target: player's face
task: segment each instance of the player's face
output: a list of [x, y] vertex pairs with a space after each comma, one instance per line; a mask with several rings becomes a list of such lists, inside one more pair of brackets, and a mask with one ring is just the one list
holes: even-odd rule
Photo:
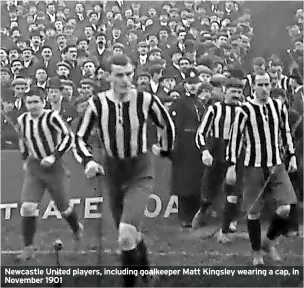
[[129, 92], [132, 85], [132, 81], [134, 73], [134, 71], [133, 67], [130, 63], [125, 66], [113, 65], [112, 64], [112, 69], [111, 78], [113, 85], [114, 90], [115, 90], [120, 94], [127, 93]]
[[233, 104], [237, 104], [242, 101], [243, 94], [243, 90], [241, 88], [237, 88], [231, 87], [226, 90], [225, 99], [227, 103]]
[[41, 112], [44, 107], [44, 101], [38, 96], [32, 95], [34, 96], [27, 96], [26, 99], [25, 104], [27, 109], [31, 114], [31, 115], [35, 117], [35, 116], [39, 116]]
[[256, 98], [263, 101], [267, 100], [270, 95], [271, 86], [270, 79], [268, 75], [263, 76], [257, 77], [255, 83], [254, 88], [256, 96]]

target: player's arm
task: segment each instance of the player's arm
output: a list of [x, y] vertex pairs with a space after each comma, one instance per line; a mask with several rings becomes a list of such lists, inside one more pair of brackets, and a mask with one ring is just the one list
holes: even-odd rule
[[285, 148], [286, 154], [289, 158], [290, 157], [295, 155], [295, 151], [292, 138], [290, 126], [289, 121], [288, 113], [287, 108], [285, 104], [282, 104], [281, 115], [281, 123], [280, 127], [283, 146]]
[[151, 95], [151, 99], [149, 111], [149, 114], [152, 120], [157, 127], [157, 131], [159, 143], [161, 149], [160, 154], [162, 156], [170, 156], [171, 153], [174, 147], [175, 135], [175, 127], [173, 121], [170, 116], [167, 110], [160, 101], [157, 96]]
[[58, 159], [62, 157], [62, 155], [70, 149], [73, 143], [73, 134], [70, 130], [57, 111], [53, 111], [52, 114], [51, 118], [51, 122], [53, 126], [57, 131], [59, 133], [62, 135], [61, 139], [62, 139], [60, 143], [57, 144], [56, 149], [53, 155], [54, 155], [56, 159]]
[[26, 161], [29, 156], [29, 151], [25, 141], [23, 137], [21, 136], [25, 134], [24, 131], [25, 127], [24, 126], [25, 118], [25, 114], [21, 114], [17, 119], [18, 126], [18, 130], [20, 134], [19, 141], [19, 146], [21, 154], [22, 160], [25, 161]]
[[89, 138], [94, 127], [95, 122], [97, 118], [97, 110], [95, 109], [95, 105], [92, 99], [90, 99], [88, 104], [86, 110], [83, 115], [80, 119], [75, 133], [75, 152], [77, 156], [76, 159], [78, 162], [82, 162], [84, 166], [93, 159], [93, 155], [91, 152], [92, 148], [89, 144]]
[[214, 108], [213, 106], [209, 106], [207, 110], [207, 111], [203, 117], [202, 121], [199, 127], [198, 128], [195, 139], [196, 145], [201, 152], [204, 152], [202, 151], [206, 150], [206, 138], [212, 126], [213, 121], [214, 117]]
[[232, 166], [236, 165], [239, 154], [240, 154], [243, 143], [243, 133], [246, 125], [247, 119], [247, 114], [243, 109], [239, 109], [236, 114], [236, 116], [231, 128], [229, 140], [226, 151], [226, 159], [230, 166]]

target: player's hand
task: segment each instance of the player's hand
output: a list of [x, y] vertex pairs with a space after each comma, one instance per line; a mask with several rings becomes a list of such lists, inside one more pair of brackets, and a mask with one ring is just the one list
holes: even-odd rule
[[85, 170], [85, 174], [88, 179], [94, 178], [97, 174], [100, 174], [105, 175], [105, 173], [104, 169], [101, 165], [96, 162], [92, 160], [86, 164]]
[[288, 168], [288, 172], [291, 173], [296, 171], [297, 169], [297, 167], [296, 158], [294, 154], [290, 159]]
[[153, 144], [152, 147], [152, 151], [154, 155], [159, 156], [161, 151], [161, 147], [157, 144]]
[[52, 156], [48, 156], [42, 159], [40, 163], [41, 165], [45, 167], [49, 167], [53, 165], [54, 164], [56, 159], [54, 155], [50, 155]]
[[227, 169], [226, 178], [226, 183], [229, 185], [234, 185], [236, 181], [236, 168], [234, 164], [233, 166], [231, 166]]
[[27, 170], [28, 166], [28, 165], [27, 161], [24, 161], [22, 165], [22, 170], [25, 171]]
[[204, 150], [202, 153], [202, 160], [203, 164], [204, 164], [209, 167], [212, 166], [213, 161], [213, 157], [212, 156], [208, 150]]

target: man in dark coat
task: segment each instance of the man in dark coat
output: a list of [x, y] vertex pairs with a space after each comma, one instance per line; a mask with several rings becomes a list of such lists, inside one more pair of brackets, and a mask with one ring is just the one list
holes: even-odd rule
[[201, 104], [197, 96], [198, 88], [200, 84], [198, 77], [198, 73], [196, 69], [190, 68], [186, 73], [185, 87], [187, 91], [187, 96], [176, 100], [170, 107], [170, 114], [175, 124], [176, 130], [176, 138], [175, 149], [172, 155], [172, 189], [171, 193], [178, 196], [179, 202], [179, 217], [182, 227], [190, 228], [192, 219], [198, 208], [199, 204], [200, 188], [201, 178], [203, 174], [203, 166], [201, 161], [200, 152], [195, 143], [195, 137], [197, 129], [200, 123], [202, 113]]

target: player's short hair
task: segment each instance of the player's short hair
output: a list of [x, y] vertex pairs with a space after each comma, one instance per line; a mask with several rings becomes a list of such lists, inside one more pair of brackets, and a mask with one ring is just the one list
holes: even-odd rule
[[262, 78], [266, 78], [269, 79], [270, 82], [270, 77], [268, 73], [262, 73], [264, 74], [259, 74], [255, 75], [255, 78], [254, 76], [252, 83], [253, 81], [254, 86], [256, 83], [256, 81]]
[[119, 66], [127, 66], [128, 64], [132, 65], [132, 61], [127, 55], [123, 54], [119, 55], [116, 55], [111, 58], [109, 67], [109, 71], [111, 74], [112, 70], [112, 66], [114, 65]]
[[25, 98], [33, 96], [37, 96], [43, 101], [44, 101], [46, 97], [44, 89], [40, 87], [34, 86], [29, 90], [29, 91], [24, 94], [24, 99], [27, 99]]

